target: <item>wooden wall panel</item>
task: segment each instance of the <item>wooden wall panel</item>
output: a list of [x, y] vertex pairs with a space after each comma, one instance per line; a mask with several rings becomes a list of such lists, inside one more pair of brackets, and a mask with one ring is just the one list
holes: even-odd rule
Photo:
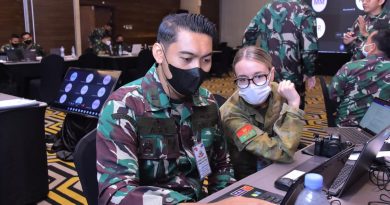
[[21, 0], [0, 0], [1, 9], [0, 22], [0, 43], [1, 45], [7, 43], [12, 33], [15, 33], [20, 35], [24, 30], [24, 26], [23, 5], [23, 1]]
[[[111, 6], [114, 10], [114, 16], [113, 22], [115, 27], [114, 29], [114, 33], [124, 35], [126, 42], [133, 43], [144, 43], [151, 44], [156, 41], [156, 35], [158, 27], [163, 17], [170, 13], [177, 11], [180, 7], [180, 0], [111, 0], [109, 1], [105, 1], [105, 6]], [[102, 5], [101, 2], [103, 1], [87, 0], [80, 0], [80, 5]], [[126, 25], [132, 25], [132, 29], [128, 30], [123, 27]], [[103, 25], [95, 25], [99, 27]]]
[[69, 55], [71, 52], [71, 48], [75, 43], [73, 5], [73, 1], [69, 0], [49, 0], [34, 0], [35, 27], [36, 39], [37, 43], [41, 44], [48, 54], [51, 48], [56, 48], [64, 46], [66, 55]]

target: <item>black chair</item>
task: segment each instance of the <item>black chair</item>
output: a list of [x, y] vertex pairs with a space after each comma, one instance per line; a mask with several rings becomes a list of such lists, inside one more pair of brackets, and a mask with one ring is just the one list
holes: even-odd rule
[[319, 76], [320, 83], [322, 88], [322, 92], [324, 97], [324, 102], [326, 111], [328, 127], [336, 127], [335, 119], [336, 107], [336, 103], [330, 100], [328, 89], [327, 85], [323, 76]]
[[227, 99], [224, 97], [218, 94], [213, 94], [213, 98], [214, 97], [216, 101], [218, 106], [220, 107], [225, 103]]
[[89, 68], [100, 69], [102, 66], [102, 62], [100, 58], [95, 54], [93, 53], [87, 52], [79, 57], [78, 62], [78, 66], [82, 68]]
[[148, 49], [142, 49], [138, 55], [136, 70], [137, 70], [137, 77], [136, 79], [145, 75], [146, 73], [155, 62], [155, 60], [153, 56], [152, 51]]
[[98, 185], [97, 180], [96, 157], [96, 128], [82, 138], [77, 145], [74, 154], [74, 161], [76, 168], [82, 187], [84, 195], [87, 199], [89, 205], [98, 205]]
[[57, 55], [52, 54], [43, 58], [41, 62], [41, 79], [34, 79], [30, 81], [30, 94], [29, 92], [31, 98], [35, 98], [50, 104], [56, 98], [62, 82], [65, 71], [65, 66], [63, 58]]

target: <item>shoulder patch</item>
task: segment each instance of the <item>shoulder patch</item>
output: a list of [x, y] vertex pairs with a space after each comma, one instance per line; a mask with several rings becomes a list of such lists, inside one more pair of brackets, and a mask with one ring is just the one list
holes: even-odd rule
[[251, 124], [245, 124], [244, 126], [239, 129], [236, 133], [237, 138], [238, 138], [241, 143], [244, 143], [250, 139], [256, 136], [256, 132]]

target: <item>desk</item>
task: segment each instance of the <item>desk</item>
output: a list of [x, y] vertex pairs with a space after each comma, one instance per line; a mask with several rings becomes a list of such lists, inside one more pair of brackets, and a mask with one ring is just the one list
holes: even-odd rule
[[[299, 150], [295, 155], [295, 161], [290, 164], [283, 164], [275, 163], [254, 174], [251, 175], [233, 184], [226, 188], [207, 197], [200, 201], [201, 203], [205, 203], [209, 202], [241, 185], [246, 184], [284, 196], [286, 192], [279, 190], [274, 187], [274, 183], [278, 178], [286, 173], [290, 170], [302, 163], [310, 159], [311, 156], [303, 154]], [[366, 204], [370, 201], [376, 201], [379, 199], [379, 195], [387, 191], [381, 191], [373, 184], [369, 181], [368, 174], [362, 178], [362, 180], [354, 184], [355, 186], [350, 188], [343, 196], [340, 200], [342, 205], [347, 205]], [[338, 198], [332, 198], [333, 200]]]
[[[48, 191], [48, 174], [46, 148], [44, 137], [44, 115], [47, 104], [41, 102], [39, 106], [31, 107], [26, 107], [0, 111], [0, 160], [1, 164], [0, 169], [0, 204], [28, 204], [36, 202], [46, 198]], [[17, 97], [0, 93], [0, 100], [13, 99]]]
[[[20, 97], [28, 97], [28, 90], [29, 80], [36, 78], [41, 78], [42, 74], [41, 63], [41, 61], [24, 61], [20, 62], [0, 62], [1, 63], [5, 70], [16, 83], [17, 85], [17, 90], [15, 94], [16, 95]], [[77, 64], [77, 58], [65, 58], [65, 65], [66, 69], [69, 67], [78, 65]]]

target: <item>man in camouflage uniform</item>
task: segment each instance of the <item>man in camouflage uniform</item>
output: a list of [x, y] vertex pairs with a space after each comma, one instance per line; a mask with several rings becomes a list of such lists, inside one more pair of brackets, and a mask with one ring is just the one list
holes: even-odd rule
[[33, 42], [32, 36], [31, 33], [27, 32], [25, 32], [21, 34], [22, 41], [23, 41], [21, 46], [22, 46], [23, 49], [28, 50], [29, 50], [36, 53], [37, 56], [45, 56], [45, 53], [42, 47], [38, 44]]
[[366, 14], [358, 17], [352, 26], [352, 31], [345, 33], [343, 38], [343, 42], [347, 47], [348, 51], [352, 53], [352, 60], [357, 60], [365, 58], [365, 57], [361, 51], [360, 48], [366, 41], [369, 34], [373, 31], [375, 26], [378, 27], [383, 27], [390, 28], [390, 18], [388, 9], [384, 8], [385, 4], [387, 0], [372, 0], [370, 1], [363, 1], [363, 7]]
[[260, 38], [260, 46], [272, 56], [272, 63], [275, 67], [276, 71], [275, 80], [279, 82], [284, 79], [289, 80], [294, 83], [301, 97], [301, 108], [304, 109], [304, 101], [305, 85], [304, 83], [307, 79], [309, 90], [315, 86], [315, 61], [317, 57], [318, 47], [317, 42], [315, 14], [309, 6], [301, 0], [273, 0], [264, 5], [251, 21], [245, 32], [243, 40], [243, 45], [255, 45], [258, 37]]
[[104, 36], [103, 36], [100, 42], [93, 47], [94, 53], [97, 55], [111, 55], [113, 54], [112, 47], [111, 36], [107, 35], [106, 35]]
[[90, 47], [92, 48], [101, 42], [102, 38], [107, 35], [111, 36], [112, 26], [112, 24], [108, 23], [102, 27], [94, 29], [92, 33], [91, 33], [89, 37]]
[[[237, 77], [235, 81], [238, 89], [220, 108], [224, 131], [225, 134], [228, 138], [228, 145], [234, 169], [235, 177], [238, 180], [252, 174], [268, 165], [273, 161], [284, 162], [292, 162], [294, 154], [299, 144], [304, 122], [304, 112], [299, 109], [300, 97], [291, 82], [284, 80], [279, 83], [273, 82], [274, 74], [274, 69], [271, 63], [271, 57], [263, 50], [255, 46], [249, 46], [241, 49], [237, 53], [233, 63], [234, 72]], [[254, 96], [263, 96], [262, 99]]]
[[375, 31], [369, 35], [366, 45], [361, 49], [368, 53], [368, 57], [365, 59], [349, 62], [342, 67], [333, 78], [329, 88], [330, 99], [338, 103], [336, 123], [339, 126], [357, 126], [361, 120], [371, 103], [374, 97], [378, 97], [385, 100], [390, 100], [390, 64], [389, 60], [390, 54], [390, 29], [383, 30]]
[[195, 156], [208, 159], [211, 172], [208, 176], [208, 190], [209, 194], [222, 189], [232, 182], [232, 171], [227, 150], [226, 143], [221, 131], [219, 114], [217, 105], [210, 92], [200, 86], [206, 73], [210, 71], [212, 51], [212, 38], [215, 34], [215, 25], [202, 16], [194, 14], [176, 14], [165, 17], [160, 25], [157, 36], [158, 43], [154, 43], [152, 51], [157, 63], [149, 70], [145, 76], [120, 88], [109, 97], [102, 110], [97, 129], [97, 163], [99, 190], [99, 204], [132, 204], [145, 205], [176, 204], [181, 202], [198, 200], [204, 196], [202, 185], [205, 170], [198, 172], [200, 161], [195, 159], [194, 152], [204, 146], [207, 154]]
[[10, 40], [9, 38], [9, 43], [5, 44], [0, 48], [0, 52], [7, 52], [8, 50], [12, 50], [19, 49], [20, 47], [20, 37], [16, 34], [12, 34]]

